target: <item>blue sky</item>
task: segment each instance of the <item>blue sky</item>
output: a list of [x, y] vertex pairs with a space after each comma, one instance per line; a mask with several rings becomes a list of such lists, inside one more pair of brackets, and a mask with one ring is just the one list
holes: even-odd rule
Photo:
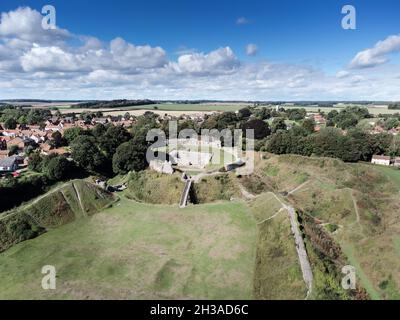
[[[57, 27], [69, 34], [62, 41], [39, 37], [37, 32], [31, 37], [13, 25], [10, 16], [7, 22], [0, 22], [0, 46], [3, 41], [3, 51], [10, 48], [12, 37], [32, 42], [21, 51], [22, 62], [20, 70], [15, 64], [3, 62], [4, 71], [13, 76], [20, 74], [19, 87], [3, 86], [4, 97], [9, 98], [19, 94], [37, 97], [46, 94], [59, 99], [66, 92], [60, 87], [56, 88], [57, 79], [65, 84], [70, 78], [81, 82], [81, 87], [72, 87], [77, 98], [86, 98], [90, 96], [133, 97], [149, 94], [148, 98], [209, 98], [230, 99], [233, 92], [235, 98], [272, 100], [287, 99], [378, 99], [393, 100], [400, 99], [394, 88], [387, 88], [390, 82], [394, 87], [399, 78], [400, 46], [396, 37], [400, 34], [400, 2], [395, 0], [374, 1], [370, 0], [347, 1], [327, 0], [236, 1], [232, 0], [208, 1], [171, 0], [143, 1], [75, 1], [29, 1], [1, 0], [0, 12], [4, 14], [16, 11], [20, 7], [27, 7], [31, 10], [40, 12], [43, 5], [49, 4], [54, 5], [57, 11]], [[87, 62], [81, 62], [82, 36], [95, 38], [103, 44], [104, 53], [116, 38], [124, 40], [119, 44], [119, 53], [129, 51], [126, 58], [133, 59], [139, 54], [141, 61], [159, 59], [144, 68], [136, 61], [131, 67], [124, 61], [116, 68], [109, 67], [106, 62], [95, 61], [96, 67], [88, 68]], [[341, 26], [341, 8], [348, 3], [357, 9], [357, 30], [344, 30]], [[58, 62], [54, 69], [40, 65], [33, 60], [40, 53], [49, 57], [49, 63]], [[388, 40], [376, 51], [367, 51], [349, 67], [355, 57], [366, 50], [372, 50], [377, 42]], [[37, 92], [32, 82], [43, 84], [44, 79], [48, 79], [45, 91]], [[137, 47], [149, 46], [150, 55], [147, 59]], [[246, 54], [246, 47], [251, 43], [257, 48], [252, 55]], [[60, 63], [69, 61], [77, 67], [60, 68]], [[285, 87], [283, 76], [290, 77], [291, 73], [297, 76], [288, 80], [289, 85]], [[103, 73], [112, 75], [110, 81], [98, 76]], [[163, 57], [153, 52], [153, 48], [161, 48]], [[42, 48], [41, 52], [31, 52], [34, 45]], [[184, 85], [182, 77], [191, 82], [190, 86]], [[315, 82], [322, 82], [326, 85], [322, 89]], [[248, 87], [242, 85], [245, 77], [248, 81]], [[91, 49], [86, 55], [93, 55], [95, 51]], [[204, 84], [210, 85], [210, 90], [204, 89]], [[30, 17], [29, 24], [38, 20]], [[242, 79], [235, 84], [235, 76]], [[29, 86], [24, 87], [24, 81], [30, 82]], [[230, 48], [224, 51], [216, 51], [222, 48]], [[224, 82], [230, 88], [222, 88]], [[178, 62], [184, 54], [183, 63]], [[240, 18], [246, 23], [237, 23]], [[0, 50], [0, 69], [2, 56]], [[18, 12], [22, 15], [31, 13]]]

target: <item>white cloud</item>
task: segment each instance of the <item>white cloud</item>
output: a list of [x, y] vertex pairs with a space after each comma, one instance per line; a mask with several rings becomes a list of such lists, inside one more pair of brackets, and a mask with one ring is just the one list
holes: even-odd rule
[[26, 41], [41, 43], [54, 43], [68, 39], [72, 35], [66, 30], [57, 28], [55, 29], [47, 30], [43, 29], [41, 23], [43, 16], [38, 12], [27, 7], [23, 7], [10, 12], [1, 14], [0, 29], [0, 37], [13, 38]]
[[382, 41], [379, 41], [373, 48], [367, 49], [358, 53], [353, 59], [350, 64], [350, 68], [365, 68], [374, 67], [385, 63], [389, 61], [388, 54], [394, 53], [400, 51], [400, 35], [392, 35]]
[[255, 44], [248, 44], [246, 47], [246, 54], [249, 56], [254, 56], [258, 53], [258, 49], [259, 50], [257, 45]]
[[238, 25], [242, 25], [249, 24], [250, 22], [247, 18], [243, 17], [239, 17], [236, 21], [237, 26]]
[[195, 53], [182, 55], [178, 58], [178, 62], [173, 64], [175, 70], [181, 73], [185, 73], [201, 75], [219, 74], [223, 74], [228, 73], [233, 71], [240, 65], [239, 61], [233, 52], [231, 48], [226, 47], [224, 48], [220, 48], [207, 54], [201, 53]]
[[120, 67], [125, 68], [156, 68], [163, 67], [167, 63], [165, 51], [160, 47], [156, 47], [154, 48], [147, 45], [145, 46], [136, 46], [127, 42], [121, 38], [117, 38], [112, 40], [110, 44], [110, 48], [114, 61], [118, 63]]
[[345, 78], [351, 73], [345, 70], [342, 70], [336, 73], [336, 77], [340, 79]]
[[21, 63], [23, 70], [27, 72], [38, 71], [52, 71], [56, 72], [59, 71], [68, 72], [85, 71], [81, 69], [83, 65], [82, 60], [76, 55], [66, 52], [62, 49], [58, 47], [39, 47], [38, 45], [34, 45], [32, 49], [21, 57]]
[[[322, 99], [331, 100], [353, 99], [400, 100], [400, 67], [395, 65], [379, 65], [371, 72], [366, 68], [357, 68], [340, 71], [333, 75], [328, 75], [321, 70], [306, 65], [263, 62], [241, 62], [230, 47], [223, 47], [207, 52], [199, 52], [194, 49], [179, 51], [176, 59], [169, 59], [164, 49], [156, 46], [132, 44], [119, 37], [109, 42], [87, 35], [74, 35], [66, 30], [58, 29], [53, 34], [51, 30], [41, 30], [41, 15], [36, 11], [26, 8], [21, 8], [1, 15], [0, 30], [0, 86], [1, 98], [18, 98], [25, 97], [49, 99], [109, 99], [118, 98], [189, 99], [304, 100]], [[397, 50], [396, 38], [390, 37], [377, 45], [369, 56], [375, 59]], [[256, 54], [256, 46], [248, 48], [247, 54]]]

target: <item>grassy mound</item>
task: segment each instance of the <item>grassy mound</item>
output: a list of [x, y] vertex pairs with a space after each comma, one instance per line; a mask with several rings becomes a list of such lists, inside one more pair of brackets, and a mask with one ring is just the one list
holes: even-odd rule
[[183, 190], [184, 184], [181, 180], [180, 174], [168, 175], [150, 171], [145, 171], [141, 172], [131, 172], [128, 176], [128, 187], [124, 194], [130, 199], [151, 204], [178, 204]]
[[[139, 173], [131, 172], [128, 176], [128, 189], [125, 191], [125, 195], [132, 200], [153, 204], [165, 204], [167, 205], [178, 204], [185, 184], [181, 180], [181, 174], [177, 173], [170, 175], [163, 174], [152, 171], [137, 172]], [[234, 179], [234, 176], [229, 174], [224, 174], [220, 175], [203, 177], [198, 183], [193, 184], [193, 189], [191, 195], [193, 203], [208, 203], [220, 200], [225, 200], [229, 201], [232, 197], [239, 197], [240, 191]]]
[[3, 251], [15, 244], [25, 240], [34, 238], [50, 229], [66, 224], [78, 218], [89, 216], [103, 208], [113, 201], [113, 196], [91, 184], [80, 180], [76, 180], [63, 185], [38, 198], [34, 201], [26, 205], [9, 212], [3, 213], [0, 217], [0, 251]]
[[197, 184], [193, 184], [195, 201], [198, 203], [206, 203], [223, 200], [229, 201], [233, 197], [237, 198], [240, 194], [240, 190], [235, 180], [235, 177], [231, 174], [223, 174], [221, 175], [210, 176], [202, 178]]

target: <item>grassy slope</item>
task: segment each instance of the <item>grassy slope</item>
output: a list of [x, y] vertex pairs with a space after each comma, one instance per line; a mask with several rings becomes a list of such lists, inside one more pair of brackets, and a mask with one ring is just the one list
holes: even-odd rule
[[27, 204], [12, 211], [3, 213], [0, 218], [0, 252], [14, 244], [37, 236], [47, 230], [58, 227], [79, 218], [91, 215], [108, 205], [113, 201], [113, 197], [95, 186], [83, 181], [77, 180], [56, 187], [48, 193]]
[[303, 280], [293, 238], [291, 234], [290, 221], [286, 210], [281, 210], [282, 205], [272, 193], [264, 193], [249, 202], [249, 211], [257, 221], [258, 233], [257, 252], [256, 259], [254, 285], [254, 297], [257, 299], [265, 299], [269, 300], [280, 299], [296, 299], [301, 300], [305, 298], [307, 289]]
[[[241, 202], [199, 205], [180, 210], [173, 206], [160, 206], [141, 204], [127, 200], [122, 200], [113, 207], [91, 217], [79, 220], [51, 231], [41, 237], [18, 244], [0, 255], [0, 276], [2, 280], [0, 299], [9, 298], [89, 299], [100, 298], [125, 299], [130, 298], [141, 299], [172, 298], [247, 299], [252, 298], [252, 282], [254, 269], [256, 234], [255, 220], [246, 213], [245, 205]], [[46, 292], [40, 289], [41, 277], [40, 271], [42, 266], [49, 264], [57, 267], [57, 290], [53, 292]]]
[[378, 170], [389, 177], [396, 185], [400, 191], [400, 170], [391, 167], [381, 166], [374, 166], [375, 169]]
[[348, 262], [355, 264], [361, 284], [368, 290], [371, 297], [376, 298], [397, 299], [400, 291], [400, 256], [396, 247], [400, 226], [398, 215], [400, 211], [400, 200], [398, 194], [398, 188], [394, 184], [398, 171], [390, 171], [386, 169], [360, 164], [355, 165], [345, 164], [335, 159], [308, 158], [297, 156], [278, 156], [266, 155], [267, 159], [258, 162], [255, 173], [252, 178], [244, 181], [248, 186], [256, 189], [259, 193], [264, 191], [288, 191], [299, 185], [305, 181], [309, 181], [303, 188], [287, 198], [299, 209], [305, 214], [315, 217], [321, 223], [330, 223], [339, 226], [339, 230], [331, 235], [339, 243], [347, 256]]

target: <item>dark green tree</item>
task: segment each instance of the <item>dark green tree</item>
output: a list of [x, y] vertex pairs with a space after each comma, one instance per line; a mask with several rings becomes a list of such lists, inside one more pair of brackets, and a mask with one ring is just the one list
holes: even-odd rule
[[105, 157], [98, 147], [95, 138], [91, 136], [84, 136], [86, 135], [77, 137], [72, 143], [71, 148], [72, 152], [71, 155], [75, 162], [79, 164], [82, 168], [90, 172], [100, 172], [105, 169], [106, 159]]
[[256, 119], [252, 119], [254, 120], [250, 120], [243, 125], [242, 128], [244, 132], [249, 129], [254, 131], [254, 138], [257, 139], [262, 139], [270, 135], [271, 131], [268, 124], [262, 120]]
[[122, 144], [117, 148], [116, 152], [113, 157], [113, 167], [114, 173], [119, 174], [125, 174], [131, 171], [140, 171], [145, 169], [148, 165], [146, 159], [147, 145], [148, 145], [146, 141], [143, 141], [143, 138], [137, 138]]
[[271, 129], [272, 133], [276, 133], [279, 130], [286, 130], [287, 128], [285, 121], [286, 120], [282, 117], [278, 117], [274, 119], [271, 125]]
[[17, 125], [18, 125], [17, 121], [13, 118], [9, 118], [4, 121], [4, 128], [7, 129], [12, 130], [16, 129]]

